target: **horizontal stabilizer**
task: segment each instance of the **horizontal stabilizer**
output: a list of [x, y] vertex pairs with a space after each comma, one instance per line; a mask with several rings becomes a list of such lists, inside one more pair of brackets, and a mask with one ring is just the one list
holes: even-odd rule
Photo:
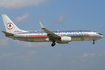
[[12, 36], [15, 35], [4, 31], [1, 31], [7, 36]]

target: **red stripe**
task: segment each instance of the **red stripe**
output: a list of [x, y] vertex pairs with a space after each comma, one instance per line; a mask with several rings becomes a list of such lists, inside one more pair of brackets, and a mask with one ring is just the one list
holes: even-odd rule
[[[61, 35], [61, 37], [63, 37], [67, 36], [65, 37], [70, 36], [70, 37], [77, 36], [85, 36], [87, 38], [91, 38], [96, 37], [98, 36], [94, 36], [84, 35]], [[16, 37], [19, 38], [33, 38], [44, 37], [48, 37], [46, 36], [25, 36], [23, 37]]]
[[24, 37], [16, 37], [19, 38], [34, 38], [43, 37], [47, 37], [45, 36], [26, 36]]
[[87, 38], [93, 38], [98, 36], [94, 36], [84, 35], [61, 35], [61, 37], [68, 36], [72, 37], [75, 36], [85, 36]]
[[61, 37], [68, 36], [72, 37], [73, 36], [86, 36], [86, 37], [90, 35], [61, 35]]

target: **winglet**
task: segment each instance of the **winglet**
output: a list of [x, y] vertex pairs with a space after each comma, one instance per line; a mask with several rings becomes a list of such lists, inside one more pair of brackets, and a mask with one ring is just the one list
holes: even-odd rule
[[39, 22], [42, 29], [43, 27], [44, 29], [44, 27], [41, 22]]

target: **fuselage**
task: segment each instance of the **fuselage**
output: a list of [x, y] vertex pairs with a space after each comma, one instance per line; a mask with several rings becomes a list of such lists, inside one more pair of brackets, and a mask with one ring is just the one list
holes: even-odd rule
[[[97, 40], [103, 38], [103, 35], [99, 33], [94, 31], [84, 30], [74, 30], [72, 31], [52, 31], [53, 33], [61, 37], [71, 37], [71, 41], [84, 41]], [[50, 40], [46, 40], [48, 36], [46, 35], [48, 34], [43, 31], [36, 31], [34, 32], [29, 32], [17, 33], [13, 35], [15, 36], [8, 36], [8, 37], [18, 40], [32, 42], [52, 42]]]

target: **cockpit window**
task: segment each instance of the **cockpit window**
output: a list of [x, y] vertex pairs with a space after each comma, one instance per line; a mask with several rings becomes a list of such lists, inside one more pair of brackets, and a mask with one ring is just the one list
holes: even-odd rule
[[98, 33], [99, 35], [103, 35], [104, 34]]

